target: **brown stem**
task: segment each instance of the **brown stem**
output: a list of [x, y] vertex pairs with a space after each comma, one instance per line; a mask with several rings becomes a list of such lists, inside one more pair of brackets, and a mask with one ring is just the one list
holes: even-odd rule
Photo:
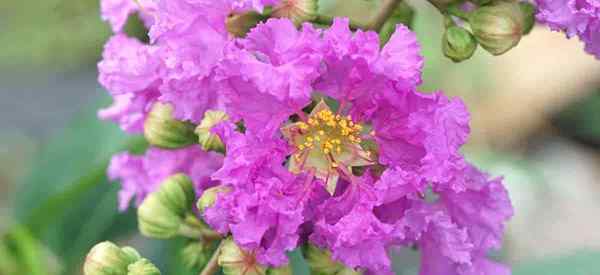
[[368, 26], [369, 29], [376, 31], [380, 31], [382, 27], [397, 6], [402, 0], [383, 0], [383, 1], [380, 8], [377, 13], [373, 18], [371, 22]]
[[[327, 15], [325, 15], [319, 14], [312, 22], [324, 25], [330, 25], [333, 23], [334, 17]], [[350, 28], [354, 30], [361, 29], [368, 29], [368, 26], [364, 24], [357, 22], [354, 20], [350, 20]]]
[[224, 241], [222, 241], [214, 252], [211, 258], [206, 265], [199, 275], [213, 275], [217, 273], [219, 267], [218, 264], [218, 259], [223, 246], [224, 245]]

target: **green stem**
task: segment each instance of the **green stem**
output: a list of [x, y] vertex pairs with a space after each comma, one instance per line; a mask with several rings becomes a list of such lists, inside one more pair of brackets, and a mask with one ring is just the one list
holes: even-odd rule
[[210, 229], [203, 223], [193, 214], [189, 212], [184, 219], [184, 222], [180, 228], [180, 235], [196, 239], [202, 239], [208, 241], [213, 240], [217, 240], [222, 239], [222, 236], [218, 233]]
[[215, 274], [218, 270], [218, 259], [222, 249], [224, 242], [222, 241], [214, 252], [211, 258], [206, 265], [199, 275], [211, 275]]
[[402, 0], [383, 0], [383, 3], [382, 3], [380, 8], [377, 13], [373, 18], [369, 25], [368, 24], [368, 29], [370, 29], [379, 32], [389, 17], [391, 16], [395, 9]]

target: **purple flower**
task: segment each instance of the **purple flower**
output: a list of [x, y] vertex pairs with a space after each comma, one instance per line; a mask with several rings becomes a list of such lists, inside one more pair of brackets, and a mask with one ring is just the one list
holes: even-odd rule
[[115, 155], [112, 159], [108, 169], [108, 175], [111, 180], [120, 180], [122, 188], [119, 193], [119, 209], [123, 211], [127, 209], [131, 200], [135, 197], [136, 205], [139, 205], [147, 195], [157, 190], [164, 179], [177, 173], [183, 173], [190, 176], [195, 186], [198, 198], [203, 190], [215, 185], [215, 181], [210, 179], [210, 175], [219, 168], [220, 168], [223, 160], [222, 156], [215, 153], [208, 153], [201, 150], [199, 146], [193, 146], [184, 149], [172, 150], [164, 150], [156, 148], [151, 148], [143, 155], [134, 155], [127, 153], [122, 153]]
[[423, 254], [422, 274], [506, 274], [508, 269], [487, 259], [488, 250], [499, 248], [505, 221], [513, 214], [510, 201], [499, 179], [491, 180], [467, 162], [459, 151], [469, 135], [469, 114], [461, 100], [447, 98], [440, 92], [425, 94], [417, 92], [416, 86], [420, 84], [423, 61], [415, 35], [403, 26], [398, 26], [390, 41], [381, 50], [376, 33], [359, 31], [351, 33], [346, 19], [336, 19], [332, 27], [322, 33], [307, 23], [298, 31], [289, 20], [271, 20], [252, 29], [248, 36], [227, 47], [216, 74], [222, 89], [227, 111], [234, 121], [243, 121], [247, 129], [240, 133], [231, 122], [221, 124], [215, 131], [225, 142], [227, 153], [223, 166], [211, 177], [231, 189], [230, 193], [220, 195], [214, 206], [207, 209], [203, 216], [211, 226], [223, 234], [231, 233], [235, 241], [244, 248], [255, 252], [261, 262], [276, 265], [286, 263], [285, 253], [307, 240], [331, 251], [334, 258], [353, 268], [365, 269], [372, 274], [391, 274], [391, 269], [387, 251], [390, 247], [417, 245]]
[[556, 31], [564, 31], [568, 37], [578, 36], [585, 44], [585, 50], [600, 60], [600, 2], [596, 0], [536, 0], [538, 7], [537, 19], [542, 23], [548, 24], [550, 28]]

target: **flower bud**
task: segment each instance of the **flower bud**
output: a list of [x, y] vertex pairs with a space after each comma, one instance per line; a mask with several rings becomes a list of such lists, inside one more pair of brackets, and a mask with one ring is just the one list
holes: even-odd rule
[[266, 268], [258, 263], [254, 253], [243, 250], [235, 244], [235, 242], [229, 238], [230, 239], [223, 240], [222, 248], [218, 258], [218, 263], [223, 269], [223, 273], [226, 275], [236, 275], [240, 274], [253, 275], [266, 275]]
[[469, 22], [474, 35], [483, 48], [494, 55], [499, 55], [506, 52], [518, 44], [521, 38], [524, 28], [524, 19], [518, 3], [500, 1], [487, 6], [480, 7], [473, 12], [469, 18]]
[[160, 275], [161, 273], [159, 269], [156, 266], [146, 259], [141, 259], [128, 266], [128, 271], [127, 275]]
[[196, 135], [194, 133], [194, 126], [192, 123], [175, 120], [172, 115], [172, 108], [170, 105], [157, 102], [153, 107], [151, 111], [148, 115], [144, 124], [144, 135], [146, 139], [150, 144], [161, 148], [172, 149], [181, 148], [196, 143], [197, 139]]
[[523, 34], [529, 34], [533, 28], [535, 24], [536, 21], [535, 16], [536, 9], [534, 5], [528, 2], [520, 2], [519, 5], [520, 9], [523, 14], [524, 21]]
[[189, 269], [201, 268], [204, 267], [209, 260], [212, 254], [216, 247], [212, 242], [202, 242], [194, 241], [185, 246], [181, 253], [182, 259], [185, 266]]
[[461, 27], [455, 26], [451, 26], [447, 28], [443, 37], [443, 41], [442, 48], [445, 56], [449, 58], [455, 62], [460, 62], [471, 58], [475, 51], [477, 47], [477, 42], [471, 33], [465, 29]]
[[219, 136], [211, 132], [211, 129], [216, 125], [220, 123], [229, 119], [226, 113], [222, 111], [214, 110], [209, 110], [205, 112], [204, 117], [200, 124], [195, 130], [195, 132], [198, 136], [198, 140], [202, 147], [206, 151], [212, 151], [223, 152], [225, 151], [225, 147]]
[[282, 18], [289, 18], [298, 26], [304, 22], [313, 20], [316, 18], [318, 10], [318, 0], [282, 0], [279, 4], [274, 7], [272, 11], [272, 16]]
[[291, 275], [293, 274], [292, 270], [291, 265], [288, 264], [288, 265], [276, 268], [269, 268], [267, 271], [267, 275]]
[[244, 37], [249, 31], [251, 29], [259, 23], [259, 22], [265, 18], [260, 14], [253, 11], [240, 14], [233, 14], [229, 16], [226, 20], [226, 28], [229, 33], [236, 37]]
[[186, 176], [182, 174], [176, 174], [163, 181], [159, 190], [147, 196], [138, 209], [138, 220], [140, 232], [145, 236], [162, 239], [173, 237], [177, 235], [185, 217], [191, 210], [195, 195], [194, 189], [191, 180]]
[[361, 275], [362, 273], [349, 268], [338, 262], [334, 261], [331, 257], [331, 253], [328, 251], [320, 249], [317, 247], [312, 245], [308, 245], [304, 252], [306, 260], [309, 266], [311, 273], [309, 274], [318, 275], [327, 275], [331, 274], [340, 275]]
[[213, 187], [212, 187], [205, 190], [204, 191], [201, 196], [197, 203], [197, 208], [201, 211], [199, 212], [204, 212], [206, 208], [211, 207], [214, 205], [220, 193], [228, 193], [232, 190], [229, 187], [221, 185]]
[[139, 255], [134, 249], [129, 248], [125, 251], [113, 243], [106, 241], [96, 245], [91, 249], [86, 258], [83, 269], [84, 271], [84, 275], [102, 275], [127, 274], [128, 266], [140, 259]]

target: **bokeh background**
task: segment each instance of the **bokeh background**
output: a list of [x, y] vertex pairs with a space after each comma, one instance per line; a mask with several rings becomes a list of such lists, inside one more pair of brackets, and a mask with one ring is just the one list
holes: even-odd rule
[[[124, 150], [143, 152], [144, 145], [140, 137], [125, 136], [115, 125], [97, 120], [95, 111], [111, 102], [107, 94], [97, 83], [95, 63], [99, 60], [103, 42], [111, 35], [108, 26], [99, 20], [98, 0], [0, 0], [0, 275], [81, 274], [81, 264], [88, 249], [97, 242], [108, 239], [137, 247], [146, 256], [159, 265], [164, 274], [198, 274], [182, 269], [178, 253], [183, 241], [166, 242], [146, 239], [138, 235], [134, 212], [116, 212], [118, 183], [108, 183], [104, 171], [112, 153]], [[517, 213], [508, 226], [504, 249], [494, 255], [512, 266], [515, 275], [598, 275], [600, 269], [600, 61], [584, 53], [582, 44], [538, 25], [515, 49], [500, 57], [492, 57], [480, 48], [471, 60], [456, 65], [442, 56], [440, 44], [443, 28], [441, 16], [423, 0], [406, 1], [417, 9], [412, 26], [422, 43], [426, 60], [423, 91], [440, 89], [451, 95], [463, 97], [472, 112], [472, 134], [464, 154], [494, 175], [504, 176]], [[320, 0], [323, 13], [345, 15], [364, 20], [377, 8], [378, 0]], [[394, 254], [396, 274], [415, 275], [418, 265], [417, 253], [403, 252]], [[128, 25], [128, 33], [144, 39], [144, 31], [134, 19]], [[308, 274], [301, 261], [294, 261], [299, 274]]]

